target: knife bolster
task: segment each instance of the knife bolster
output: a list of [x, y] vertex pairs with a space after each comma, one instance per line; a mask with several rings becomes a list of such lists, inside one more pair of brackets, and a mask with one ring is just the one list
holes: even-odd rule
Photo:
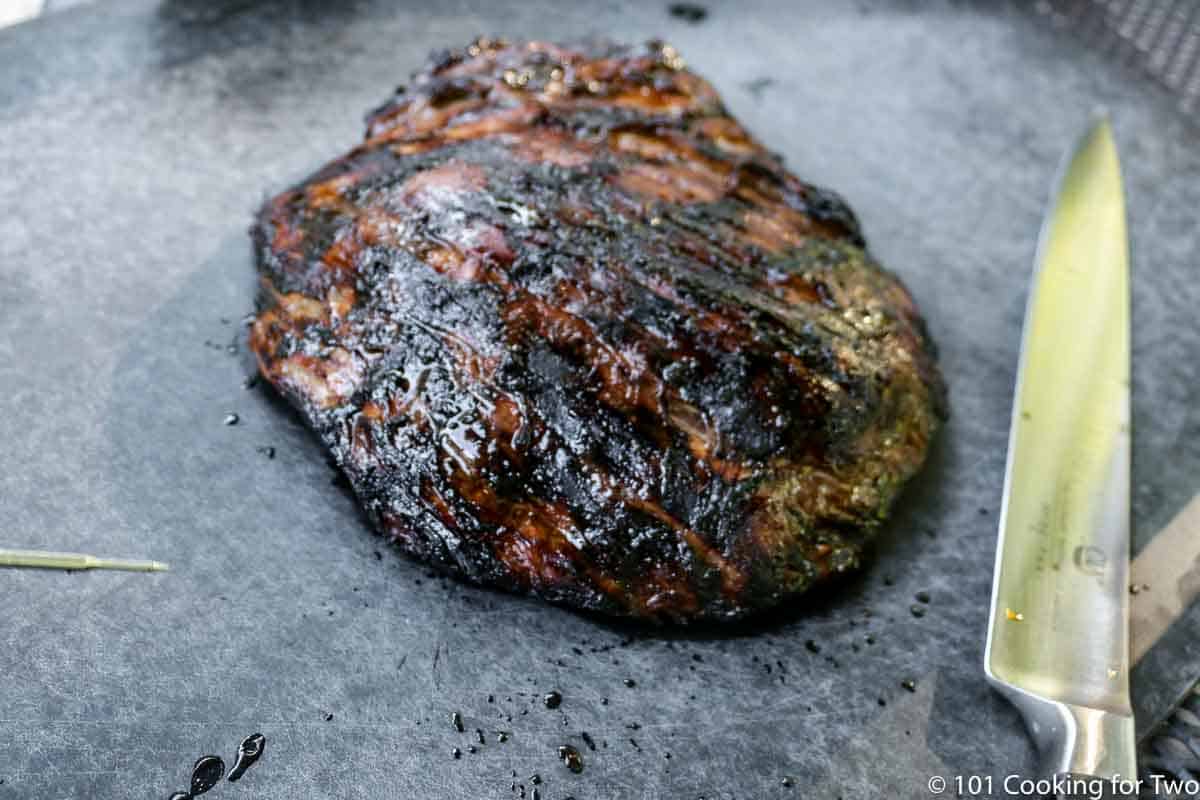
[[1042, 773], [1047, 776], [1069, 774], [1133, 780], [1137, 778], [1135, 725], [1133, 716], [1044, 699], [1012, 687], [1004, 687], [1006, 693], [1022, 715], [1039, 751]]

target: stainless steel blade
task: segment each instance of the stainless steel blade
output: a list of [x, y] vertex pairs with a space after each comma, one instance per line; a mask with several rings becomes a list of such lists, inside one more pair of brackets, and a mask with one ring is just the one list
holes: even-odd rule
[[1135, 778], [1135, 742], [1129, 694], [1128, 617], [1130, 436], [1129, 371], [1130, 359], [1128, 249], [1120, 168], [1110, 125], [1104, 119], [1093, 126], [1075, 148], [1063, 172], [1043, 228], [1027, 311], [1012, 418], [985, 665], [988, 680], [1011, 698], [1025, 716], [1049, 772]]

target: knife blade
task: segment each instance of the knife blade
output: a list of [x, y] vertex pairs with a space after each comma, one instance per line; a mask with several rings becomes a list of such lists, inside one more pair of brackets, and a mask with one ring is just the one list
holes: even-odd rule
[[1025, 320], [1012, 417], [985, 660], [985, 676], [1020, 710], [1039, 750], [1044, 773], [1136, 778], [1134, 721], [1129, 696], [1128, 616], [1130, 437], [1130, 317], [1128, 247], [1121, 173], [1111, 125], [1102, 118], [1079, 141], [1064, 165], [1041, 232]]

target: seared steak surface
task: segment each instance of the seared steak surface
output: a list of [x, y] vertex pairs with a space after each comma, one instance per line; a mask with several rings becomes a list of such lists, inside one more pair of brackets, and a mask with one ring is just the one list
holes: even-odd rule
[[922, 465], [944, 393], [921, 320], [906, 289], [867, 255], [854, 215], [836, 195], [796, 179], [726, 113], [715, 91], [664, 44], [565, 46], [480, 40], [463, 50], [441, 54], [369, 117], [365, 142], [266, 204], [253, 230], [263, 290], [250, 341], [263, 375], [299, 409], [343, 469], [372, 523], [408, 553], [467, 579], [599, 612], [669, 621], [735, 618], [785, 602], [830, 575], [854, 567], [905, 481]]

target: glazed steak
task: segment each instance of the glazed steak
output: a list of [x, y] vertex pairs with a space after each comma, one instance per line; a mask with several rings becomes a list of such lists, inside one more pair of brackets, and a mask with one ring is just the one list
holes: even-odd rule
[[672, 621], [737, 618], [784, 602], [833, 574], [855, 567], [903, 484], [923, 463], [944, 395], [922, 322], [904, 286], [869, 258], [853, 214], [837, 196], [797, 180], [726, 113], [713, 89], [664, 44], [564, 46], [480, 39], [464, 50], [442, 53], [368, 120], [366, 141], [265, 205], [253, 231], [264, 293], [250, 339], [263, 375], [297, 407], [332, 453], [374, 525], [408, 553], [467, 579], [603, 613]]

